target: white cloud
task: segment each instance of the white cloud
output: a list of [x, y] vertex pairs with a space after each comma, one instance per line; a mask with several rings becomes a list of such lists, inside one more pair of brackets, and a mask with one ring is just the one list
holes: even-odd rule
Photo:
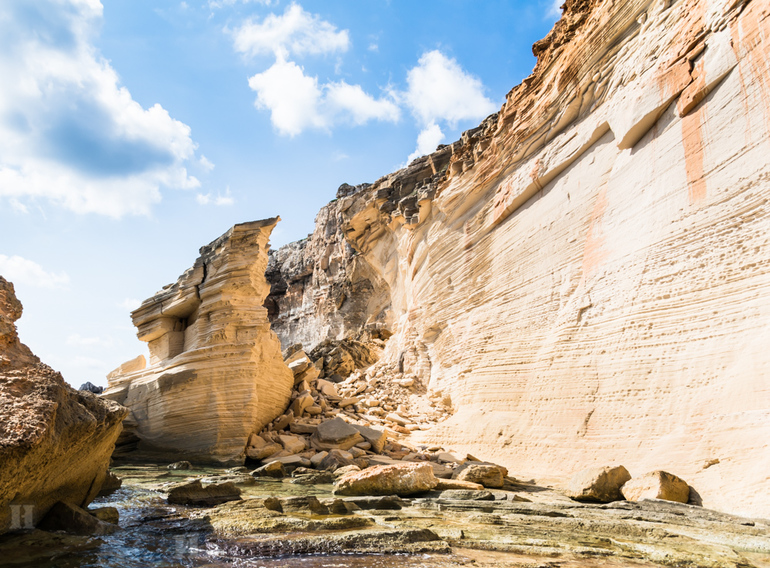
[[558, 20], [562, 14], [561, 7], [565, 0], [550, 0], [548, 6], [546, 14], [546, 18], [550, 19], [554, 19]]
[[234, 204], [234, 199], [231, 197], [229, 187], [223, 195], [218, 193], [216, 197], [212, 197], [212, 193], [206, 194], [196, 194], [196, 201], [201, 205], [205, 205], [212, 204], [218, 206], [229, 206]]
[[67, 337], [66, 342], [68, 345], [82, 347], [101, 347], [105, 348], [112, 347], [114, 343], [113, 339], [109, 337], [84, 337], [78, 334], [72, 334]]
[[193, 188], [199, 185], [198, 180], [187, 173], [185, 163], [194, 158], [195, 148], [188, 126], [174, 119], [158, 104], [146, 109], [135, 102], [110, 65], [99, 53], [92, 41], [102, 21], [102, 4], [97, 0], [5, 0], [0, 6], [0, 74], [3, 78], [3, 87], [0, 91], [0, 198], [40, 197], [79, 213], [95, 213], [118, 217], [127, 214], [145, 214], [161, 199], [160, 187]]
[[443, 141], [444, 135], [440, 127], [434, 122], [432, 122], [422, 130], [418, 136], [417, 141], [417, 148], [407, 159], [407, 166], [412, 160], [431, 153], [435, 151], [437, 146]]
[[9, 281], [19, 284], [25, 284], [31, 286], [51, 289], [65, 287], [69, 282], [69, 277], [65, 272], [55, 273], [46, 271], [37, 263], [19, 256], [8, 256], [0, 254], [0, 274]]
[[269, 14], [261, 23], [250, 19], [232, 32], [236, 50], [248, 56], [254, 56], [274, 53], [277, 57], [285, 59], [290, 55], [323, 54], [347, 50], [349, 46], [349, 35], [347, 30], [338, 31], [335, 25], [321, 19], [318, 15], [310, 14], [297, 4], [293, 3], [285, 9], [284, 15]]
[[142, 301], [134, 298], [126, 298], [118, 303], [117, 307], [124, 309], [128, 311], [133, 311], [141, 305]]
[[208, 5], [209, 9], [218, 9], [227, 6], [232, 6], [239, 2], [246, 4], [252, 3], [259, 4], [266, 6], [269, 6], [277, 3], [276, 0], [209, 0]]
[[28, 209], [22, 202], [15, 198], [10, 198], [9, 203], [11, 207], [16, 213], [23, 214], [28, 214]]
[[205, 172], [209, 172], [213, 170], [215, 166], [214, 164], [203, 155], [200, 156], [199, 163]]
[[424, 125], [445, 120], [453, 129], [460, 120], [479, 120], [496, 111], [498, 106], [484, 95], [484, 87], [479, 79], [465, 72], [456, 60], [447, 57], [435, 49], [426, 53], [420, 58], [418, 65], [409, 71], [407, 77], [408, 89], [404, 96], [407, 104], [416, 118]]
[[298, 64], [280, 59], [268, 69], [249, 78], [249, 86], [258, 94], [254, 105], [259, 109], [271, 111], [271, 122], [280, 134], [294, 136], [307, 129], [327, 129], [337, 123], [350, 123], [361, 125], [371, 120], [398, 121], [400, 114], [399, 107], [389, 98], [376, 99], [363, 91], [359, 85], [351, 85], [343, 81], [319, 85], [317, 77], [307, 76]]
[[378, 44], [373, 42], [371, 43], [370, 43], [367, 49], [370, 51], [374, 52], [378, 52], [379, 50]]

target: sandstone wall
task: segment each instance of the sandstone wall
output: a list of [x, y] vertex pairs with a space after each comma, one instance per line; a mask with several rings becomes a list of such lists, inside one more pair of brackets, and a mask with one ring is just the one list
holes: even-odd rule
[[[127, 422], [138, 443], [130, 456], [135, 459], [187, 460], [222, 463], [242, 463], [248, 436], [260, 430], [286, 409], [293, 384], [293, 375], [283, 361], [279, 341], [270, 328], [264, 303], [270, 288], [264, 276], [268, 260], [268, 240], [278, 218], [235, 225], [215, 241], [201, 249], [196, 263], [175, 282], [144, 302], [132, 315], [139, 339], [149, 343], [150, 357], [148, 366], [128, 373], [114, 372], [108, 378], [109, 387], [103, 395], [127, 406], [131, 410]], [[141, 360], [123, 368], [141, 367]]]
[[26, 346], [19, 342], [14, 322], [21, 316], [22, 306], [15, 296], [13, 285], [0, 276], [0, 534], [10, 530], [31, 528], [30, 524], [37, 524], [57, 501], [85, 507], [96, 497], [105, 479], [115, 441], [121, 430], [121, 422], [128, 412], [114, 402], [101, 400], [93, 394], [74, 390], [66, 384], [61, 375], [39, 361]]
[[510, 92], [503, 108], [460, 140], [361, 190], [339, 212], [343, 235], [390, 292], [387, 322], [395, 333], [388, 343], [385, 358], [420, 377], [431, 391], [450, 395], [456, 415], [422, 437], [501, 461], [517, 476], [556, 479], [593, 464], [624, 463], [634, 476], [659, 467], [685, 477], [701, 494], [706, 505], [732, 512], [770, 516], [768, 464], [770, 460], [770, 355], [765, 345], [770, 339], [770, 7], [760, 0], [567, 0], [565, 16], [533, 50], [539, 59], [533, 74]]

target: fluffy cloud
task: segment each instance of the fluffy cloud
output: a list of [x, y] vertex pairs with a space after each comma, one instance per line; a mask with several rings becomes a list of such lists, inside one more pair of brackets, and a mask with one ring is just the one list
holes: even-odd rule
[[232, 6], [239, 2], [245, 4], [254, 3], [269, 6], [276, 3], [276, 0], [209, 0], [208, 5], [209, 9], [217, 9], [222, 8], [226, 6]]
[[224, 195], [220, 194], [214, 197], [211, 193], [207, 194], [196, 194], [196, 201], [201, 205], [207, 205], [212, 204], [218, 206], [229, 206], [234, 204], [234, 199], [230, 195], [230, 190], [228, 189]]
[[348, 50], [349, 44], [349, 35], [347, 30], [338, 31], [334, 25], [321, 19], [319, 16], [308, 13], [299, 5], [292, 3], [282, 15], [269, 14], [261, 23], [249, 20], [232, 32], [236, 50], [248, 56], [253, 56], [273, 53], [278, 57], [285, 59], [290, 55], [322, 54]]
[[446, 121], [451, 127], [455, 127], [459, 121], [468, 119], [479, 120], [496, 111], [498, 106], [484, 95], [484, 87], [479, 79], [465, 72], [456, 60], [447, 57], [435, 49], [426, 53], [418, 60], [418, 65], [410, 70], [407, 75], [408, 90], [405, 94], [405, 101], [416, 118], [426, 125], [439, 121]]
[[431, 153], [435, 151], [437, 146], [443, 141], [444, 135], [440, 127], [434, 122], [432, 122], [422, 130], [418, 136], [416, 149], [407, 159], [407, 164], [409, 164], [412, 160]]
[[309, 128], [326, 129], [335, 124], [349, 122], [360, 126], [371, 120], [397, 121], [400, 114], [398, 106], [387, 98], [376, 99], [363, 91], [362, 87], [344, 82], [335, 82], [319, 85], [317, 78], [305, 75], [304, 70], [294, 62], [286, 61], [279, 57], [275, 64], [265, 71], [249, 78], [249, 85], [257, 94], [255, 107], [271, 111], [271, 121], [278, 132], [285, 135], [294, 136]]
[[37, 263], [19, 256], [8, 256], [0, 254], [0, 274], [9, 281], [19, 284], [23, 284], [36, 287], [52, 289], [64, 287], [69, 283], [69, 276], [64, 272], [59, 273], [47, 272]]
[[117, 217], [130, 213], [144, 214], [160, 199], [160, 187], [190, 188], [199, 186], [198, 180], [188, 174], [184, 163], [194, 158], [195, 148], [188, 126], [174, 119], [159, 104], [146, 109], [133, 100], [128, 90], [120, 85], [118, 76], [93, 46], [92, 41], [102, 19], [102, 4], [97, 0], [6, 0], [0, 7], [0, 74], [3, 78], [3, 87], [0, 91], [0, 196], [20, 202], [29, 197], [44, 198], [78, 213], [92, 212]]

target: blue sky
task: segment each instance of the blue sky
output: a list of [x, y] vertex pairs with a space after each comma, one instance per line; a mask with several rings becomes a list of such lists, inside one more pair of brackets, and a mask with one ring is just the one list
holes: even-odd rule
[[545, 36], [559, 14], [552, 0], [512, 1], [392, 1], [176, 0], [3, 0], [0, 8], [0, 162], [0, 274], [13, 281], [26, 312], [18, 324], [23, 341], [75, 386], [87, 381], [105, 385], [104, 374], [145, 350], [132, 328], [129, 311], [192, 264], [199, 249], [234, 224], [279, 215], [283, 218], [271, 238], [274, 248], [311, 233], [316, 211], [333, 197], [339, 184], [370, 182], [444, 143], [452, 142], [502, 105], [506, 93], [532, 71], [531, 44]]

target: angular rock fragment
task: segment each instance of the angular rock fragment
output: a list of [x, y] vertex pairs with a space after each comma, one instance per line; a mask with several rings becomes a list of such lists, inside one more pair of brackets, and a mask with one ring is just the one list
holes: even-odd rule
[[374, 466], [362, 471], [348, 474], [339, 479], [335, 485], [334, 493], [340, 495], [410, 495], [422, 493], [435, 488], [438, 482], [429, 463], [404, 463], [387, 466]]
[[91, 535], [108, 535], [116, 531], [118, 527], [112, 523], [103, 521], [78, 506], [57, 501], [50, 509], [38, 525], [39, 529], [50, 531], [62, 531], [67, 533], [86, 536]]
[[335, 419], [325, 421], [318, 425], [317, 429], [311, 438], [311, 445], [318, 450], [329, 450], [336, 449], [347, 450], [359, 443], [365, 441], [363, 437], [357, 429], [340, 418], [333, 418]]
[[203, 486], [200, 480], [196, 480], [177, 485], [169, 488], [167, 500], [170, 503], [175, 504], [201, 506], [206, 506], [211, 507], [229, 501], [240, 500], [241, 490], [231, 482], [221, 483], [216, 483], [205, 486]]
[[689, 499], [690, 487], [684, 480], [668, 472], [657, 470], [629, 480], [621, 487], [621, 492], [624, 498], [629, 501], [639, 501], [643, 499], [659, 499], [683, 503], [687, 503]]
[[485, 487], [494, 488], [499, 488], [503, 487], [505, 478], [508, 473], [507, 469], [502, 466], [493, 464], [474, 462], [469, 462], [459, 467], [451, 476], [458, 480], [481, 484]]
[[568, 497], [578, 501], [607, 503], [624, 499], [620, 489], [631, 477], [625, 467], [621, 466], [614, 467], [602, 467], [590, 468], [580, 471], [571, 478], [567, 492]]

